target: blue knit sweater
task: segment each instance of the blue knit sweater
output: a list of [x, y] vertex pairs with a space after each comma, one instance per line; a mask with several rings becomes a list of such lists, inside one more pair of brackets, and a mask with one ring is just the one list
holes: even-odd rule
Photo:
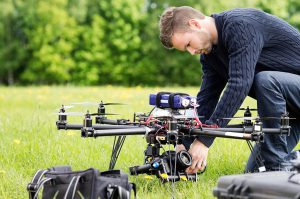
[[[254, 75], [260, 71], [280, 71], [292, 73], [300, 75], [300, 32], [279, 18], [256, 9], [236, 9], [217, 14], [211, 15], [215, 19], [218, 35], [218, 43], [209, 55], [201, 55], [201, 61], [203, 73], [201, 88], [197, 96], [200, 106], [197, 114], [205, 116], [206, 123], [216, 123], [218, 118], [231, 117], [235, 114], [248, 94], [253, 83]], [[199, 136], [198, 139], [208, 147], [212, 144], [214, 138]], [[219, 126], [223, 127], [227, 125], [228, 120], [219, 120]], [[224, 89], [223, 96], [220, 95]]]

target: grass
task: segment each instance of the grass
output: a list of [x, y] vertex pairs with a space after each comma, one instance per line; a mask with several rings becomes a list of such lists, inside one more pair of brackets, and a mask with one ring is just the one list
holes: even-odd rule
[[[0, 87], [0, 198], [8, 199], [13, 198], [28, 198], [26, 187], [37, 170], [58, 165], [71, 165], [74, 170], [81, 170], [93, 167], [103, 171], [108, 169], [113, 138], [105, 137], [94, 139], [81, 139], [79, 131], [57, 131], [55, 123], [58, 117], [53, 114], [63, 104], [68, 104], [72, 102], [89, 101], [98, 102], [102, 100], [106, 102], [119, 102], [126, 103], [126, 106], [107, 106], [107, 112], [122, 114], [110, 118], [132, 119], [133, 112], [149, 112], [152, 107], [148, 105], [148, 94], [163, 91], [184, 92], [193, 95], [197, 94], [198, 88], [194, 87], [146, 88], [138, 87], [130, 88], [105, 86], [103, 87]], [[213, 198], [212, 189], [216, 186], [218, 178], [224, 175], [242, 173], [250, 152], [245, 141], [219, 138], [210, 149], [208, 161], [208, 170], [200, 176], [198, 182], [176, 182], [174, 198]], [[128, 167], [143, 164], [143, 152], [146, 146], [146, 142], [142, 136], [132, 136], [127, 138], [115, 168], [120, 169], [128, 173]], [[138, 198], [171, 198], [173, 189], [172, 184], [161, 184], [157, 178], [150, 180], [141, 175], [139, 176], [130, 176], [130, 181], [135, 182], [138, 188]], [[255, 108], [255, 102], [248, 97], [244, 104]], [[82, 123], [82, 117], [73, 117], [69, 121], [76, 123]], [[77, 107], [69, 111], [86, 111], [87, 107]], [[92, 111], [96, 111], [96, 107], [88, 107]]]

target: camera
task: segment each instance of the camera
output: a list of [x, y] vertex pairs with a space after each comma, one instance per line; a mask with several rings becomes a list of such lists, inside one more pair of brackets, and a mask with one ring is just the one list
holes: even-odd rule
[[189, 153], [185, 150], [183, 150], [177, 153], [172, 150], [168, 150], [170, 151], [166, 151], [161, 155], [149, 161], [146, 160], [144, 165], [138, 166], [134, 166], [129, 168], [131, 176], [132, 175], [147, 174], [152, 175], [156, 175], [161, 178], [163, 182], [170, 181], [187, 180], [191, 180], [196, 181], [197, 174], [186, 174], [185, 169], [192, 165], [192, 159]]

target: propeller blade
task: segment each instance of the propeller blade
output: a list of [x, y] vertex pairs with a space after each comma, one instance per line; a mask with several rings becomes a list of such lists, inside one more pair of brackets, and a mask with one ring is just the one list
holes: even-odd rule
[[125, 105], [127, 104], [121, 103], [103, 103], [103, 105]]
[[[257, 109], [251, 108], [249, 108], [248, 110], [252, 111], [257, 111]], [[248, 109], [247, 108], [241, 108], [238, 110], [246, 110]]]
[[60, 115], [65, 115], [78, 116], [83, 116], [86, 114], [79, 112], [66, 112], [62, 113], [58, 112], [60, 113], [55, 113], [53, 114]]
[[126, 105], [122, 103], [109, 103], [95, 102], [74, 102], [70, 104], [76, 105], [91, 106], [95, 106], [104, 105], [102, 106], [109, 105]]
[[120, 114], [106, 113], [90, 113], [74, 112], [65, 112], [63, 113], [55, 113], [53, 114], [60, 115], [68, 115], [75, 116], [79, 116], [92, 115], [90, 116], [99, 115], [118, 115]]
[[238, 120], [252, 120], [261, 119], [258, 117], [233, 117], [231, 118], [222, 118], [220, 119], [229, 120], [233, 119]]
[[61, 106], [63, 107], [56, 109], [56, 111], [60, 111], [62, 109], [66, 110], [74, 107], [75, 106], [67, 105], [66, 106], [64, 105]]
[[88, 115], [93, 115], [91, 116], [96, 115], [118, 115], [120, 114], [107, 113], [91, 113]]
[[[262, 118], [258, 117], [233, 117], [231, 118], [222, 118], [220, 119], [229, 120], [233, 119], [238, 120], [258, 120], [256, 119], [263, 120], [273, 120], [278, 119], [276, 120], [284, 119], [280, 117], [260, 117]], [[295, 118], [287, 118], [290, 119], [297, 119]]]
[[68, 109], [73, 108], [75, 106], [69, 105], [63, 105], [63, 107], [61, 108]]
[[[273, 120], [277, 119], [278, 120], [283, 119], [285, 118], [279, 117], [263, 117], [260, 119], [265, 120]], [[297, 119], [295, 118], [287, 118], [290, 119]]]

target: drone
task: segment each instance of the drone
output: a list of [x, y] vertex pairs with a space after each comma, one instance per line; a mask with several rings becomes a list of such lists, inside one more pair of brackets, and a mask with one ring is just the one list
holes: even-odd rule
[[[266, 118], [252, 117], [251, 110], [249, 107], [240, 109], [245, 111], [244, 117], [228, 118], [221, 119], [237, 119], [242, 120], [242, 124], [229, 125], [224, 128], [220, 128], [216, 125], [207, 125], [202, 123], [200, 119], [204, 116], [198, 116], [197, 109], [198, 106], [196, 97], [183, 93], [159, 92], [159, 93], [149, 95], [149, 104], [154, 108], [148, 113], [134, 113], [132, 121], [128, 119], [108, 119], [107, 116], [117, 114], [106, 113], [106, 106], [115, 105], [123, 105], [120, 103], [92, 103], [88, 102], [78, 103], [73, 103], [73, 105], [94, 105], [98, 106], [97, 112], [91, 114], [88, 110], [86, 113], [68, 112], [66, 110], [73, 107], [63, 105], [59, 110], [56, 125], [58, 130], [79, 130], [83, 138], [94, 137], [115, 136], [109, 166], [109, 170], [113, 170], [116, 163], [125, 140], [126, 136], [137, 135], [144, 135], [147, 145], [144, 155], [144, 165], [129, 167], [130, 175], [137, 175], [141, 174], [156, 175], [163, 183], [167, 182], [184, 181], [197, 181], [197, 173], [193, 174], [186, 173], [185, 169], [192, 165], [192, 158], [188, 151], [183, 150], [177, 153], [173, 150], [165, 151], [161, 154], [164, 145], [175, 145], [182, 144], [182, 140], [188, 137], [195, 137], [200, 135], [225, 138], [246, 140], [251, 152], [253, 151], [252, 141], [259, 143], [263, 142], [264, 134], [282, 134], [289, 135], [290, 132], [289, 117], [287, 113], [278, 118]], [[262, 119], [279, 119], [281, 122], [281, 128], [262, 128]], [[71, 124], [67, 121], [68, 116], [74, 116], [76, 115], [83, 116], [83, 124]], [[258, 153], [256, 160], [259, 167], [259, 171], [265, 171], [263, 160]]]

